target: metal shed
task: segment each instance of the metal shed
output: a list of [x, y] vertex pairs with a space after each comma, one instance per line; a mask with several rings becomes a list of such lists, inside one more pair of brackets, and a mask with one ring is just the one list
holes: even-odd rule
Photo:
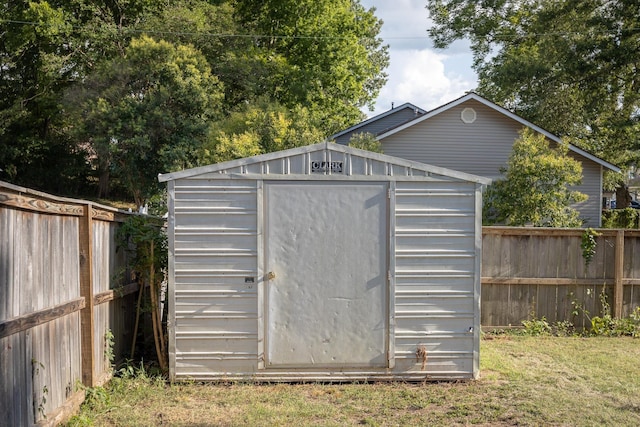
[[490, 182], [485, 178], [327, 142], [158, 176], [161, 182], [168, 182], [169, 210], [169, 361], [171, 379], [285, 381], [408, 380], [477, 378], [479, 372], [481, 228], [482, 185]]

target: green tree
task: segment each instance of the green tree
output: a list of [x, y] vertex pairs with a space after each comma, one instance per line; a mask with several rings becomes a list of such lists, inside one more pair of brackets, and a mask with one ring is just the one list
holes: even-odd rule
[[315, 125], [311, 114], [305, 107], [297, 106], [291, 109], [275, 103], [262, 99], [256, 105], [250, 104], [229, 115], [223, 120], [213, 126], [215, 130], [206, 148], [205, 156], [201, 161], [205, 163], [225, 161], [259, 154], [283, 150], [299, 146], [317, 143], [323, 141], [323, 134]]
[[465, 0], [429, 0], [427, 6], [434, 24], [428, 31], [437, 47], [446, 47], [455, 40], [469, 39], [474, 55], [474, 67], [479, 75], [478, 92], [573, 143], [619, 165], [638, 163], [640, 156], [640, 77], [638, 71], [638, 50], [640, 46], [640, 3], [635, 0], [516, 0], [481, 1]]
[[[74, 158], [70, 141], [61, 137], [57, 126], [60, 122], [56, 115], [58, 90], [69, 76], [69, 72], [61, 71], [61, 66], [67, 65], [63, 58], [69, 52], [61, 47], [73, 29], [67, 21], [64, 12], [45, 2], [25, 2], [17, 1], [0, 3], [0, 35], [0, 131], [0, 167], [7, 174], [1, 179], [8, 179], [21, 184], [56, 190], [69, 184], [66, 179], [76, 174], [75, 167], [83, 168], [81, 157]], [[57, 165], [56, 174], [51, 174], [51, 165]]]
[[85, 77], [98, 63], [121, 52], [128, 42], [121, 29], [153, 10], [157, 2], [149, 0], [134, 0], [119, 2], [89, 2], [80, 0], [28, 1], [16, 0], [0, 3], [0, 88], [0, 167], [6, 171], [0, 178], [45, 190], [66, 194], [85, 193], [91, 171], [87, 162], [84, 147], [76, 144], [67, 131], [70, 125], [61, 110], [62, 93]]
[[382, 144], [377, 140], [373, 134], [364, 132], [362, 133], [357, 133], [351, 136], [348, 145], [352, 147], [369, 151], [379, 153], [383, 153]]
[[257, 94], [266, 91], [263, 85], [269, 70], [265, 69], [257, 54], [258, 49], [254, 47], [252, 38], [234, 15], [236, 10], [233, 1], [219, 1], [213, 2], [198, 0], [184, 0], [176, 2], [168, 2], [161, 12], [149, 16], [135, 28], [150, 35], [160, 36], [165, 40], [177, 44], [192, 45], [202, 53], [210, 64], [212, 74], [216, 75], [224, 85], [225, 95], [223, 110], [228, 114], [238, 106], [253, 100]]
[[266, 1], [244, 0], [210, 2], [191, 0], [169, 4], [161, 14], [141, 23], [141, 29], [151, 34], [158, 29], [163, 29], [162, 38], [175, 42], [192, 44], [204, 54], [211, 65], [213, 73], [225, 84], [225, 112], [233, 113], [249, 104], [259, 105], [265, 100], [291, 108], [302, 106], [314, 112], [315, 124], [326, 136], [362, 120], [361, 106], [371, 106], [387, 79], [383, 71], [388, 65], [388, 52], [378, 35], [382, 22], [374, 16], [374, 10], [365, 10], [358, 1], [346, 0], [270, 0]]
[[483, 217], [484, 225], [504, 224], [514, 226], [522, 226], [526, 225], [558, 227], [578, 227], [582, 224], [577, 211], [571, 206], [587, 199], [585, 194], [569, 189], [582, 181], [582, 165], [567, 155], [569, 148], [565, 145], [559, 145], [555, 148], [551, 148], [547, 139], [542, 135], [526, 129], [516, 141], [506, 167], [501, 171], [505, 178], [495, 181], [487, 190], [484, 198]]
[[158, 192], [157, 175], [160, 171], [172, 171], [195, 166], [209, 134], [210, 123], [218, 117], [218, 108], [223, 96], [223, 89], [217, 78], [211, 74], [208, 64], [202, 55], [191, 46], [176, 46], [164, 41], [157, 41], [145, 36], [132, 40], [125, 52], [125, 56], [106, 63], [68, 96], [69, 104], [77, 116], [76, 137], [91, 148], [102, 181], [101, 188], [106, 191], [112, 174], [124, 185], [138, 206]]
[[349, 0], [236, 0], [236, 10], [243, 27], [251, 34], [261, 35], [253, 40], [254, 58], [260, 62], [268, 72], [261, 74], [262, 82], [260, 96], [264, 95], [286, 106], [301, 105], [321, 114], [319, 122], [325, 135], [330, 135], [355, 123], [362, 119], [361, 106], [371, 107], [386, 79], [383, 71], [388, 64], [387, 48], [378, 36], [382, 22], [374, 16], [374, 10], [365, 10], [359, 1]]
[[[148, 90], [155, 96], [139, 99], [135, 105], [127, 93], [136, 93], [145, 79], [135, 69], [157, 72], [151, 79], [171, 78], [153, 68], [163, 61], [162, 55], [133, 65], [132, 41], [145, 35], [175, 46], [189, 46], [201, 55], [196, 70], [218, 80], [211, 93], [217, 99], [214, 116], [207, 112], [207, 124], [220, 124], [225, 134], [197, 131], [199, 144], [183, 144], [190, 160], [158, 165], [150, 161], [144, 163], [154, 174], [205, 159], [214, 152], [215, 140], [227, 144], [225, 157], [255, 152], [248, 143], [256, 138], [243, 129], [236, 133], [230, 132], [220, 114], [232, 120], [245, 113], [249, 122], [255, 122], [250, 111], [262, 108], [281, 116], [278, 120], [272, 117], [272, 131], [258, 130], [260, 153], [292, 145], [291, 138], [315, 142], [361, 119], [361, 107], [372, 103], [386, 78], [383, 70], [388, 64], [387, 50], [378, 36], [381, 24], [372, 10], [365, 10], [357, 0], [323, 1], [271, 0], [263, 3], [250, 0], [182, 0], [175, 2], [159, 2], [152, 0], [131, 0], [99, 2], [80, 0], [22, 1], [0, 2], [0, 170], [0, 178], [38, 188], [72, 195], [93, 190], [100, 182], [99, 194], [105, 195], [109, 187], [120, 190], [124, 184], [132, 191], [130, 179], [141, 184], [137, 165], [130, 164], [132, 174], [123, 173], [128, 160], [138, 158], [134, 154], [117, 163], [115, 155], [133, 136], [156, 119], [142, 113], [160, 91], [154, 86]], [[182, 109], [177, 121], [201, 121], [200, 109], [171, 104], [163, 110]], [[189, 135], [190, 130], [177, 126], [168, 133]], [[128, 130], [118, 128], [124, 122], [133, 123]], [[142, 139], [159, 140], [153, 132]], [[200, 149], [207, 140], [208, 155]], [[138, 146], [155, 145], [141, 140]], [[242, 141], [237, 150], [234, 141]]]

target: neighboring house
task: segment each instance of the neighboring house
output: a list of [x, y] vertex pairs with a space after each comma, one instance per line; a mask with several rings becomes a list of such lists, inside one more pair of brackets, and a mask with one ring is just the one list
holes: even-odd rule
[[419, 117], [425, 114], [426, 111], [410, 103], [406, 103], [398, 107], [393, 108], [387, 111], [369, 119], [359, 123], [340, 132], [335, 134], [327, 139], [333, 140], [337, 143], [344, 145], [348, 145], [351, 137], [356, 134], [363, 133], [369, 133], [376, 135], [395, 127], [401, 124], [406, 123]]
[[[545, 136], [552, 142], [559, 143], [561, 138], [474, 93], [468, 93], [462, 97], [422, 114], [409, 121], [397, 120], [394, 127], [390, 121], [394, 116], [391, 111], [372, 118], [333, 136], [336, 142], [347, 144], [351, 135], [363, 129], [376, 129], [376, 120], [384, 120], [383, 131], [372, 132], [381, 143], [385, 154], [494, 179], [502, 178], [500, 169], [506, 166], [513, 144], [523, 127], [528, 127]], [[601, 226], [603, 173], [606, 169], [619, 172], [619, 168], [573, 145], [569, 145], [569, 156], [581, 162], [583, 170], [582, 184], [574, 188], [588, 195], [589, 199], [574, 206], [587, 226]]]

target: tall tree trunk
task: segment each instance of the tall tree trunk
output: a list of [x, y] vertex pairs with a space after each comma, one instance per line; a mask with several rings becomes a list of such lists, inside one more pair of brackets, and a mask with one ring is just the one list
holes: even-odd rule
[[631, 198], [628, 187], [624, 182], [620, 182], [616, 190], [616, 209], [622, 209], [626, 208], [630, 206]]
[[95, 152], [97, 157], [98, 167], [98, 173], [99, 185], [98, 198], [108, 198], [109, 194], [110, 180], [110, 166], [109, 147], [107, 144], [106, 148], [103, 144], [96, 143]]
[[[150, 284], [150, 289], [152, 312], [151, 314], [155, 345], [160, 368], [162, 372], [168, 372], [167, 352], [165, 344], [163, 326], [162, 327], [159, 299], [159, 288], [156, 283], [154, 262], [152, 261], [150, 268], [149, 280]], [[154, 256], [154, 242], [151, 240], [150, 247], [150, 256], [153, 261]]]
[[110, 175], [108, 167], [104, 169], [101, 167], [99, 171], [99, 185], [98, 198], [108, 198], [109, 194], [109, 185]]

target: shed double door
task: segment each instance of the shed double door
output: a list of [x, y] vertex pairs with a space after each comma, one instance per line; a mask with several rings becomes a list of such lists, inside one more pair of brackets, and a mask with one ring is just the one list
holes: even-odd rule
[[388, 329], [388, 183], [317, 182], [267, 182], [264, 187], [264, 254], [266, 279], [265, 284], [265, 344], [266, 368], [293, 367], [309, 368], [328, 367], [349, 367], [360, 368], [387, 367]]

